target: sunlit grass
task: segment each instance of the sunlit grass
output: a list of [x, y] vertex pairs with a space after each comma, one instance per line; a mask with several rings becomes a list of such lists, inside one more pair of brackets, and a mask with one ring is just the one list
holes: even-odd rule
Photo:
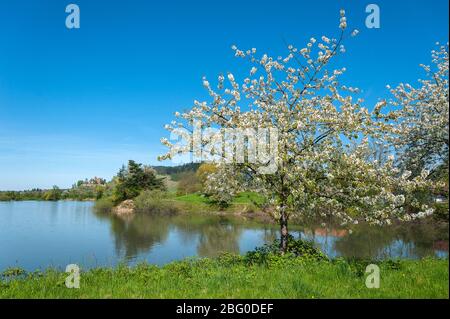
[[81, 273], [80, 289], [67, 289], [64, 284], [67, 274], [53, 270], [48, 270], [42, 274], [22, 275], [17, 279], [4, 281], [0, 286], [0, 298], [448, 298], [449, 294], [448, 260], [428, 259], [417, 261], [402, 261], [399, 267], [390, 267], [388, 263], [380, 263], [381, 280], [379, 289], [368, 289], [365, 285], [365, 275], [351, 267], [346, 261], [337, 262], [293, 260], [266, 266], [249, 266], [244, 263], [227, 261], [219, 259], [201, 259], [203, 260], [177, 262], [161, 267], [144, 264], [131, 268], [120, 266], [114, 269], [100, 268]]

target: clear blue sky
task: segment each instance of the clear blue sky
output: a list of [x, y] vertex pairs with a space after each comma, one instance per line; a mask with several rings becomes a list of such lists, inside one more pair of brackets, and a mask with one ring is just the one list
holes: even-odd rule
[[[283, 39], [300, 47], [312, 36], [336, 35], [340, 8], [346, 9], [350, 26], [360, 29], [360, 35], [347, 43], [347, 53], [337, 62], [346, 66], [348, 84], [363, 89], [368, 106], [387, 93], [384, 85], [415, 81], [421, 75], [418, 63], [430, 63], [430, 51], [437, 41], [444, 43], [448, 41], [448, 0], [394, 1], [324, 1], [242, 1], [182, 1], [24, 0], [0, 2], [0, 190], [58, 186], [67, 187], [77, 180], [97, 176], [110, 178], [128, 158], [149, 164], [158, 164], [156, 157], [165, 151], [158, 140], [167, 134], [162, 125], [173, 120], [173, 112], [189, 107], [193, 100], [206, 98], [201, 82], [202, 75], [214, 79], [218, 73], [230, 71], [239, 76], [241, 67], [249, 68], [233, 56], [230, 46], [235, 44], [242, 48], [257, 47], [258, 51], [275, 55], [285, 54]], [[65, 26], [65, 6], [72, 2], [78, 4], [81, 10], [81, 29], [69, 31]], [[368, 3], [377, 3], [381, 10], [381, 29], [364, 28], [365, 8]]]

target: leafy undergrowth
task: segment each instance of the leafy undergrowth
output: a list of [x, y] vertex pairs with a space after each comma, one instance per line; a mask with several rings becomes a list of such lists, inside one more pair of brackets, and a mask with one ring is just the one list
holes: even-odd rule
[[429, 258], [416, 261], [408, 260], [375, 262], [380, 268], [380, 289], [370, 289], [365, 286], [366, 276], [365, 270], [367, 265], [374, 262], [367, 260], [328, 259], [308, 243], [291, 243], [290, 252], [282, 257], [275, 249], [275, 244], [258, 249], [243, 256], [226, 254], [214, 259], [197, 259], [174, 262], [163, 267], [159, 267], [143, 263], [132, 267], [122, 265], [115, 268], [97, 268], [81, 273], [80, 289], [68, 289], [65, 285], [66, 273], [52, 269], [42, 272], [26, 273], [18, 269], [9, 270], [3, 273], [0, 285], [0, 298], [448, 298], [449, 294], [448, 260]]

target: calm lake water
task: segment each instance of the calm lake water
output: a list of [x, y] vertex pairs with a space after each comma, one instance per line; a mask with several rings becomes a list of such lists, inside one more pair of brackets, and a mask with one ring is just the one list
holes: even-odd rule
[[[216, 256], [222, 251], [243, 253], [272, 240], [278, 235], [277, 227], [219, 217], [180, 216], [168, 217], [157, 217], [146, 215], [138, 215], [128, 221], [109, 215], [99, 215], [93, 211], [93, 202], [44, 202], [26, 201], [24, 202], [0, 202], [0, 271], [10, 267], [21, 267], [30, 271], [50, 267], [64, 268], [71, 263], [75, 263], [85, 268], [100, 266], [114, 266], [121, 262], [132, 264], [141, 261], [162, 265], [171, 261], [194, 256]], [[407, 227], [384, 229], [362, 226], [350, 234], [343, 230], [327, 230], [322, 228], [298, 229], [290, 229], [294, 236], [312, 240], [329, 256], [388, 258], [420, 258], [426, 256], [448, 257], [448, 228], [425, 225], [411, 225]]]

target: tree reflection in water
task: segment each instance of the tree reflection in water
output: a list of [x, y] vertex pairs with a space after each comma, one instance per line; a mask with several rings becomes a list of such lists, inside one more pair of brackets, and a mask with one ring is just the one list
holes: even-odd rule
[[[334, 248], [339, 255], [346, 257], [354, 257], [380, 259], [393, 258], [422, 258], [428, 256], [440, 255], [441, 256], [448, 255], [448, 225], [440, 225], [424, 222], [386, 227], [381, 227], [361, 225], [354, 230], [352, 234], [339, 238], [335, 243]], [[446, 246], [437, 247], [435, 243], [443, 243], [447, 243], [447, 247], [446, 251], [441, 251]]]
[[142, 215], [138, 215], [128, 220], [125, 220], [118, 217], [113, 217], [111, 221], [111, 228], [115, 236], [115, 244], [117, 252], [124, 252], [125, 259], [127, 260], [138, 255], [143, 252], [150, 250], [154, 245], [165, 241], [168, 235], [169, 225], [165, 219], [161, 218], [156, 218], [143, 214]]
[[[215, 216], [186, 215], [170, 216], [155, 216], [144, 214], [139, 214], [125, 219], [109, 214], [97, 214], [98, 218], [109, 218], [114, 241], [116, 252], [127, 260], [140, 256], [144, 257], [154, 250], [155, 245], [160, 245], [164, 254], [173, 254], [169, 260], [178, 259], [182, 255], [196, 255], [202, 257], [215, 257], [224, 252], [241, 253], [244, 246], [248, 249], [252, 249], [257, 245], [274, 242], [278, 235], [278, 228], [274, 225], [265, 225], [238, 220]], [[358, 225], [351, 234], [346, 230], [338, 228], [327, 229], [322, 227], [311, 226], [303, 228], [292, 226], [291, 231], [294, 237], [314, 241], [330, 258], [335, 256], [378, 259], [387, 258], [421, 258], [427, 256], [448, 256], [448, 224], [440, 225], [425, 223], [415, 223], [406, 225], [387, 227], [379, 227], [364, 225]], [[172, 252], [164, 251], [169, 241], [169, 235], [172, 241]], [[252, 242], [248, 243], [250, 237]]]

